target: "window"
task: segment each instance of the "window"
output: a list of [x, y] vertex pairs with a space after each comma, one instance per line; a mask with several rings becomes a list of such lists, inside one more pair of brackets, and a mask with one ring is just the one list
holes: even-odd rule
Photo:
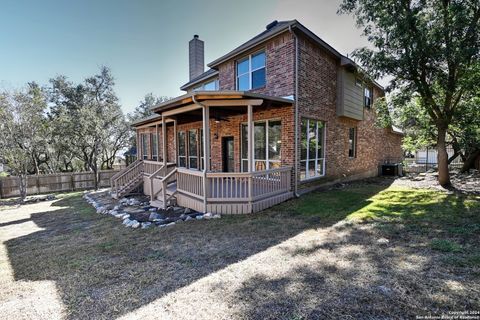
[[372, 89], [367, 87], [364, 90], [364, 104], [366, 108], [370, 108], [372, 104]]
[[250, 55], [247, 57], [237, 61], [237, 90], [249, 90], [259, 88], [265, 85], [266, 81], [265, 67], [265, 63], [266, 57], [264, 51], [258, 53]]
[[362, 81], [358, 78], [356, 78], [355, 81], [355, 85], [359, 87], [362, 87], [363, 86]]
[[181, 167], [186, 167], [186, 143], [185, 132], [183, 131], [179, 131], [178, 134], [178, 166]]
[[198, 168], [198, 138], [197, 129], [193, 129], [188, 131], [188, 154], [189, 152], [188, 162], [189, 168], [199, 169]]
[[144, 159], [148, 159], [149, 155], [148, 154], [148, 147], [147, 134], [141, 134], [142, 153], [142, 158]]
[[193, 91], [217, 91], [219, 88], [219, 82], [218, 78], [215, 79], [204, 83], [194, 88], [193, 87]]
[[355, 158], [356, 156], [356, 141], [357, 137], [356, 136], [356, 128], [349, 128], [349, 142], [348, 140], [349, 145], [348, 154], [350, 158]]
[[150, 143], [151, 141], [152, 151], [152, 160], [157, 161], [158, 161], [158, 148], [157, 139], [158, 139], [157, 135], [152, 133], [151, 136]]
[[325, 158], [324, 154], [325, 132], [325, 127], [324, 122], [310, 119], [303, 118], [301, 124], [301, 148], [300, 171], [300, 179], [303, 180], [324, 176], [325, 174]]
[[[281, 120], [268, 120], [266, 121], [258, 121], [253, 124], [253, 131], [254, 151], [253, 158], [255, 171], [266, 170], [277, 168], [279, 168], [281, 164]], [[248, 169], [248, 124], [242, 124], [241, 131], [241, 139], [242, 171], [247, 173]]]

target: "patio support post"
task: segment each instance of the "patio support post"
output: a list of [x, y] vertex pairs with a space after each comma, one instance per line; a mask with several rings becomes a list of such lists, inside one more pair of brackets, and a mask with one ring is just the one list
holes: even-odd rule
[[165, 118], [162, 114], [162, 147], [163, 165], [166, 166], [167, 164], [167, 130], [166, 125]]
[[[248, 119], [247, 127], [248, 153], [248, 172], [251, 173], [254, 171], [253, 156], [253, 114], [252, 105], [248, 105], [247, 109]], [[250, 209], [250, 213], [252, 211], [251, 206], [252, 208], [253, 196], [253, 181], [252, 176], [250, 173], [248, 180], [248, 193]]]
[[157, 122], [156, 127], [156, 141], [157, 147], [156, 145], [157, 153], [157, 162], [161, 161], [160, 160], [160, 156], [159, 141], [160, 140], [159, 137], [159, 126]]
[[203, 169], [204, 167], [203, 174], [203, 188], [204, 212], [207, 213], [207, 198], [209, 194], [208, 187], [207, 172], [210, 171], [210, 136], [209, 107], [204, 105], [202, 109], [203, 123], [203, 150], [204, 158]]
[[140, 139], [140, 135], [137, 129], [136, 132], [136, 136], [137, 148], [136, 152], [137, 150], [137, 160], [140, 160], [141, 158], [141, 153], [142, 155], [141, 150]]

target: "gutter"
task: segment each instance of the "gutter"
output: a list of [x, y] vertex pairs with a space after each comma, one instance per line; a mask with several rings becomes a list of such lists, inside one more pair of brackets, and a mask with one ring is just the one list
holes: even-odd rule
[[292, 29], [292, 26], [289, 26], [289, 31], [295, 39], [295, 81], [294, 114], [294, 125], [295, 129], [294, 134], [294, 150], [295, 148], [294, 157], [295, 161], [294, 168], [294, 196], [298, 198], [299, 197], [298, 190], [298, 122], [299, 124], [298, 117], [298, 61], [299, 63], [298, 55], [299, 51], [298, 50], [298, 38]]

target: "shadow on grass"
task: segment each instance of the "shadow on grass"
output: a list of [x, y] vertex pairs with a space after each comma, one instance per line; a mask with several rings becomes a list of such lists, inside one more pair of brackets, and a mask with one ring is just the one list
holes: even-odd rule
[[[112, 318], [128, 313], [230, 265], [291, 239], [307, 230], [326, 229], [355, 213], [375, 205], [370, 198], [385, 189], [389, 185], [371, 186], [309, 194], [300, 199], [289, 201], [257, 215], [239, 216], [225, 216], [220, 220], [201, 221], [179, 224], [172, 228], [161, 229], [135, 230], [124, 228], [116, 218], [99, 215], [77, 195], [59, 200], [53, 204], [58, 210], [31, 214], [31, 220], [44, 230], [9, 240], [5, 243], [16, 280], [40, 281], [53, 280], [66, 307], [68, 318]], [[363, 311], [379, 314], [378, 307], [392, 302], [392, 298], [379, 298], [377, 290], [365, 296], [365, 287], [352, 282], [363, 273], [354, 267], [341, 269], [334, 263], [293, 266], [285, 276], [273, 280], [258, 276], [247, 280], [243, 289], [234, 293], [242, 303], [238, 305], [244, 318], [293, 318], [298, 314], [314, 318], [318, 315], [340, 312], [346, 314], [360, 312], [360, 304], [369, 302], [373, 295], [381, 300]], [[352, 230], [343, 237], [312, 246], [308, 245], [284, 251], [287, 258], [304, 260], [319, 254], [335, 254], [347, 246], [357, 243], [366, 247], [361, 254], [349, 256], [353, 261], [368, 260], [373, 266], [372, 275], [385, 272], [394, 280], [403, 275], [392, 265], [385, 265], [384, 257], [401, 258], [377, 246], [367, 248], [378, 235], [366, 230]], [[351, 309], [340, 311], [335, 306], [336, 299], [355, 302]], [[304, 288], [296, 294], [291, 292], [292, 284]], [[400, 202], [397, 207], [381, 211], [388, 215], [389, 210], [402, 211]], [[404, 200], [415, 206], [415, 200], [406, 195]], [[411, 280], [406, 286], [415, 284]]]

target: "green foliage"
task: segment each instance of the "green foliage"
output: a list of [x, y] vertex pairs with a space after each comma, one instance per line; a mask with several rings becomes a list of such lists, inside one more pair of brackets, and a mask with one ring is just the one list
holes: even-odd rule
[[462, 250], [462, 246], [452, 241], [447, 240], [443, 239], [436, 239], [431, 241], [431, 248], [434, 250], [444, 252], [461, 252]]
[[165, 96], [156, 96], [152, 93], [147, 93], [141, 102], [140, 100], [139, 104], [132, 113], [128, 115], [129, 119], [132, 122], [144, 118], [151, 116], [154, 114], [152, 110], [153, 107], [163, 102], [170, 100], [172, 98]]
[[449, 185], [447, 158], [445, 147], [446, 133], [454, 118], [454, 114], [470, 112], [461, 101], [477, 92], [480, 81], [480, 3], [476, 0], [429, 1], [367, 0], [343, 0], [338, 12], [354, 14], [357, 23], [373, 47], [366, 47], [355, 50], [353, 56], [359, 59], [365, 69], [376, 78], [388, 76], [392, 77], [389, 88], [394, 96], [394, 104], [406, 106], [415, 97], [420, 101], [414, 106], [422, 110], [418, 116], [428, 118], [420, 135], [430, 135], [430, 126], [436, 126], [433, 133], [439, 152], [439, 180], [442, 185]]

